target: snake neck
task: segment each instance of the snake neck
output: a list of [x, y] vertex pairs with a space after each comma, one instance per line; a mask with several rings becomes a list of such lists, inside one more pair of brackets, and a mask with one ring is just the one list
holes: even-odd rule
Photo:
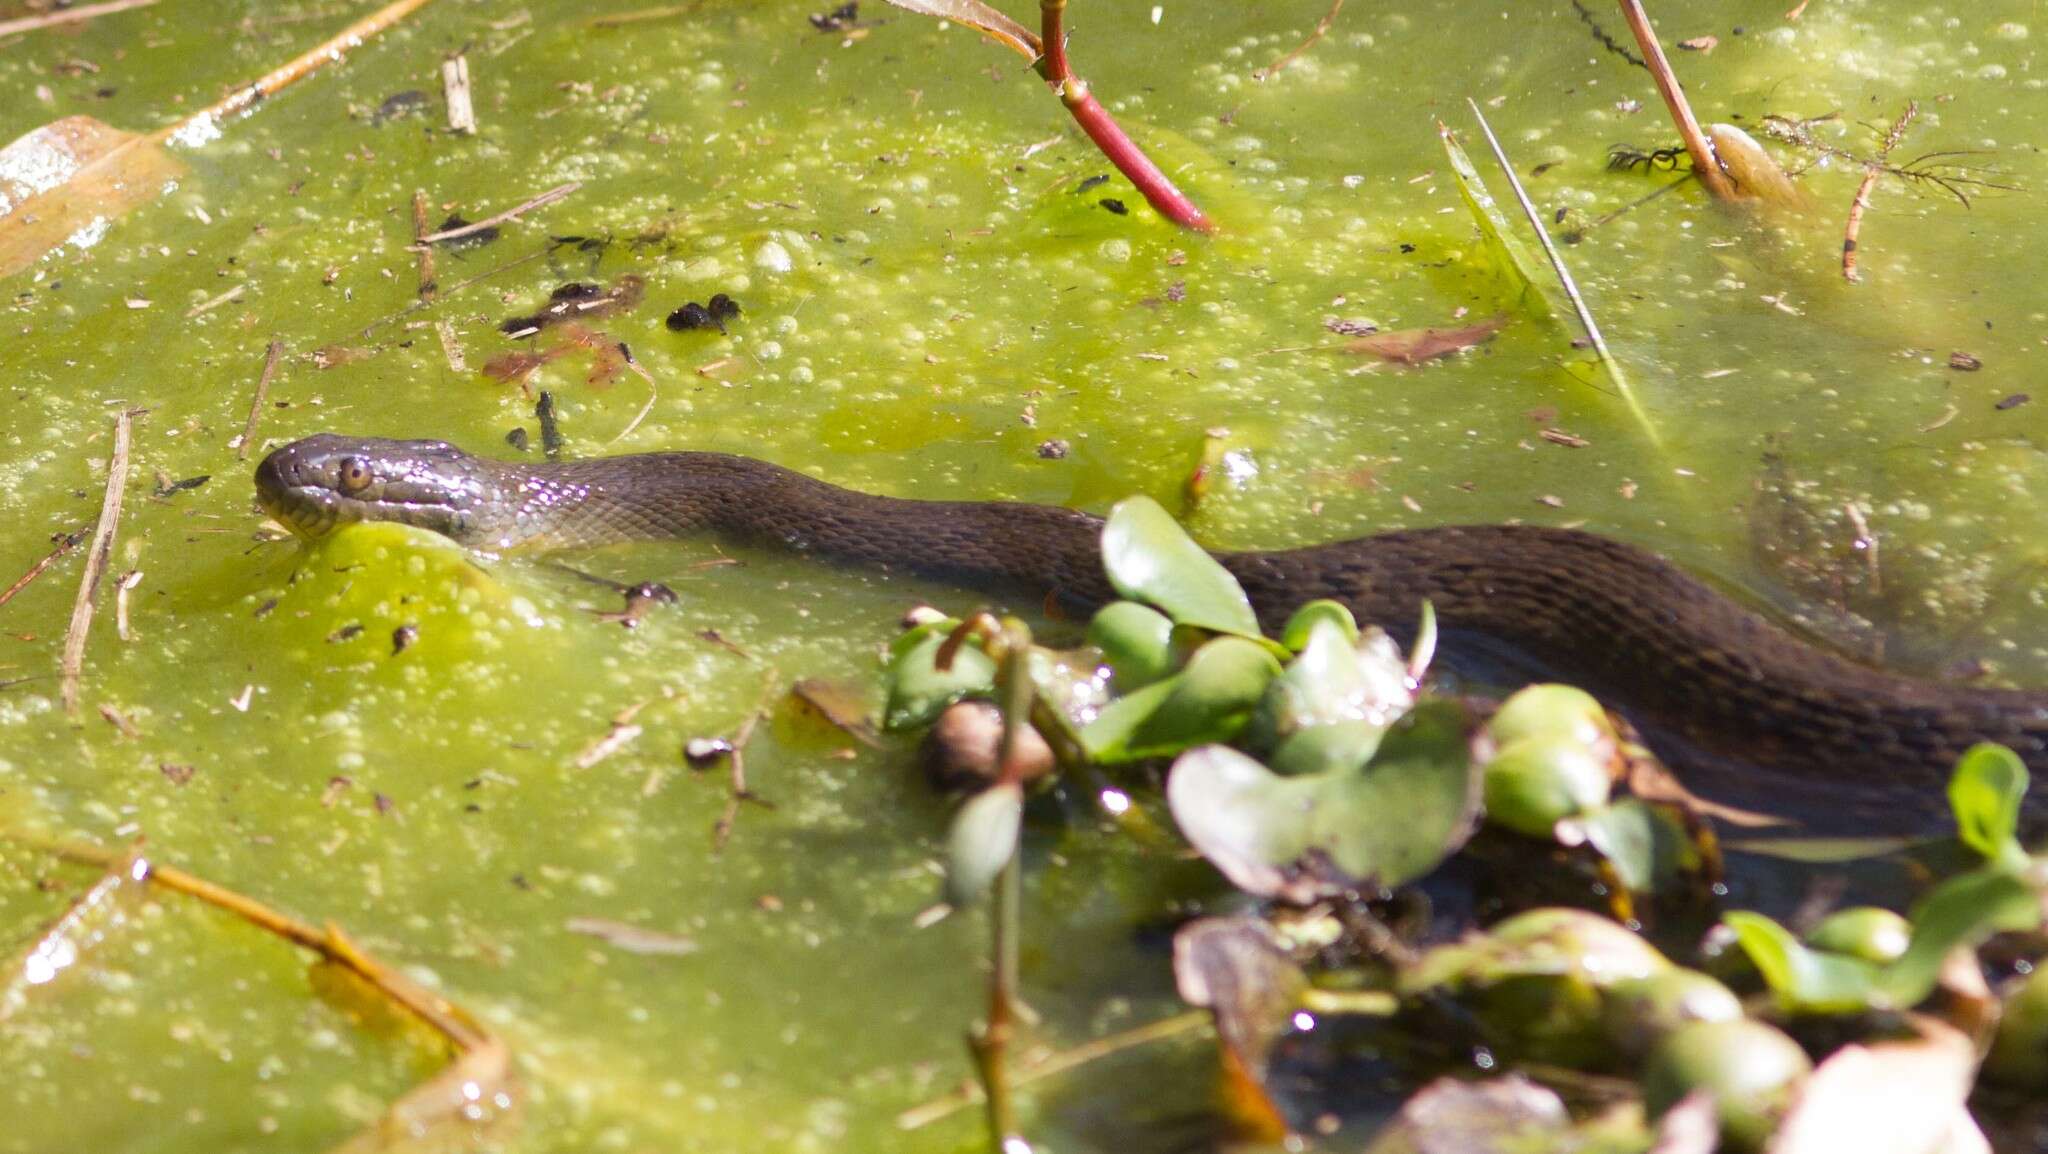
[[708, 534], [727, 541], [993, 591], [1052, 597], [1073, 608], [1100, 604], [1111, 596], [1099, 560], [1100, 519], [1072, 510], [1039, 505], [917, 500], [855, 492], [764, 461], [716, 453], [657, 453], [625, 457], [507, 467], [499, 480], [510, 516], [477, 527], [476, 538], [502, 548], [549, 549], [598, 545], [623, 540], [666, 540]]

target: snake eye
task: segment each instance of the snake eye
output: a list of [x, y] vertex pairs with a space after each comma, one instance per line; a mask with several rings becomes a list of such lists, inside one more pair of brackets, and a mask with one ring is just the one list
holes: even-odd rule
[[370, 467], [359, 458], [349, 457], [340, 462], [338, 473], [339, 487], [344, 494], [352, 496], [361, 492], [369, 486], [374, 478]]

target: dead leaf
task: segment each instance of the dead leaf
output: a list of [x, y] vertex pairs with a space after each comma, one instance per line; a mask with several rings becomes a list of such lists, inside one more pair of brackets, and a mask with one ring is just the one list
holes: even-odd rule
[[1745, 810], [1709, 801], [1691, 793], [1669, 770], [1653, 757], [1630, 751], [1627, 756], [1626, 781], [1630, 793], [1643, 800], [1673, 805], [1695, 816], [1712, 818], [1746, 830], [1789, 826], [1795, 823], [1788, 819], [1764, 813]]
[[1409, 1098], [1396, 1117], [1368, 1149], [1369, 1154], [1507, 1154], [1512, 1151], [1556, 1149], [1550, 1140], [1560, 1137], [1570, 1126], [1570, 1117], [1559, 1095], [1518, 1074], [1482, 1082], [1469, 1082], [1442, 1076]]
[[1910, 1020], [1920, 1035], [1913, 1039], [1844, 1046], [1825, 1059], [1806, 1081], [1766, 1149], [1766, 1154], [1834, 1154], [1841, 1151], [1874, 1154], [1989, 1154], [1990, 1147], [1966, 1108], [1977, 1065], [1975, 1048], [1963, 1034], [1937, 1019], [1915, 1016]]
[[83, 115], [63, 118], [33, 130], [0, 149], [0, 278], [27, 269], [47, 253], [75, 237], [81, 244], [93, 237], [95, 229], [162, 194], [165, 187], [183, 175], [186, 166], [165, 151], [159, 139], [126, 132]]
[[820, 678], [804, 678], [796, 681], [791, 688], [792, 695], [816, 712], [829, 723], [870, 748], [880, 748], [865, 700], [865, 689]]
[[1278, 1142], [1290, 1129], [1265, 1087], [1271, 1045], [1288, 1029], [1308, 980], [1280, 946], [1269, 924], [1255, 917], [1203, 918], [1183, 926], [1175, 935], [1173, 964], [1177, 990], [1189, 1005], [1209, 1009], [1216, 1026], [1230, 1099], [1241, 1119], [1262, 1136]]
[[972, 27], [1034, 62], [1041, 53], [1041, 42], [1038, 35], [1001, 12], [977, 0], [887, 0], [891, 4], [907, 10]]
[[669, 933], [610, 919], [578, 916], [568, 919], [564, 927], [571, 932], [595, 937], [627, 953], [651, 956], [685, 956], [697, 952], [700, 947], [695, 940], [683, 935]]
[[1371, 355], [1390, 362], [1412, 365], [1447, 356], [1481, 344], [1505, 327], [1509, 319], [1506, 314], [1500, 314], [1469, 326], [1454, 328], [1426, 328], [1378, 333], [1353, 340], [1346, 345], [1346, 351], [1357, 354]]

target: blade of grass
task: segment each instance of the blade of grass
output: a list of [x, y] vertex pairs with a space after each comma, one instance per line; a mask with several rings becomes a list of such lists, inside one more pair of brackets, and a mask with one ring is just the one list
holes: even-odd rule
[[1505, 151], [1477, 103], [1468, 98], [1468, 102], [1496, 160], [1539, 242], [1562, 288], [1596, 353], [1635, 417], [1654, 444], [1661, 448], [1661, 439], [1654, 424], [1644, 410], [1618, 362], [1607, 345], [1600, 329], [1560, 253], [1541, 222], [1540, 216], [1521, 183]]

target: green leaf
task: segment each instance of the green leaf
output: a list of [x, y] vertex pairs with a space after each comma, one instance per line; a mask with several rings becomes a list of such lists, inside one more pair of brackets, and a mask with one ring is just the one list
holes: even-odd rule
[[1962, 841], [1991, 861], [2017, 868], [2025, 863], [2026, 855], [2017, 838], [2020, 807], [2029, 784], [2028, 770], [2013, 751], [1999, 744], [1981, 743], [1968, 750], [1958, 762], [1947, 792]]
[[1626, 798], [1576, 820], [1590, 846], [1612, 864], [1621, 883], [1633, 894], [1661, 893], [1685, 873], [1699, 869], [1699, 854], [1682, 821], [1668, 808], [1633, 798]]
[[1740, 945], [1785, 1009], [1822, 1014], [1856, 1013], [1891, 1001], [1882, 987], [1880, 968], [1860, 959], [1813, 950], [1801, 943], [1790, 931], [1764, 915], [1746, 911], [1731, 911], [1723, 915], [1723, 921], [1735, 934]]
[[1316, 726], [1301, 730], [1284, 739], [1269, 755], [1269, 765], [1275, 772], [1287, 776], [1299, 776], [1361, 769], [1377, 752], [1388, 725], [1364, 721], [1350, 721]]
[[1313, 622], [1301, 651], [1269, 686], [1247, 738], [1254, 747], [1271, 749], [1295, 733], [1320, 726], [1361, 721], [1388, 726], [1411, 707], [1415, 698], [1407, 680], [1406, 663], [1398, 648], [1382, 631], [1371, 629], [1361, 638], [1347, 631], [1344, 622], [1326, 617]]
[[1116, 504], [1103, 528], [1102, 549], [1106, 574], [1119, 595], [1156, 606], [1179, 623], [1249, 638], [1261, 636], [1256, 616], [1236, 579], [1189, 537], [1164, 509], [1149, 498], [1135, 497]]
[[893, 640], [885, 677], [887, 698], [884, 713], [884, 729], [895, 731], [927, 726], [948, 706], [966, 696], [992, 694], [996, 669], [993, 658], [971, 641], [957, 646], [949, 671], [936, 668], [936, 656], [959, 622], [947, 620], [916, 627]]
[[1534, 305], [1537, 312], [1561, 319], [1572, 316], [1572, 310], [1534, 253], [1524, 243], [1488, 189], [1472, 161], [1448, 126], [1438, 126], [1454, 179], [1499, 273], [1522, 303]]
[[1113, 670], [1118, 691], [1127, 693], [1158, 681], [1172, 672], [1176, 664], [1172, 639], [1174, 621], [1155, 610], [1133, 601], [1115, 601], [1099, 610], [1089, 624], [1086, 642], [1101, 650], [1105, 662]]
[[1245, 726], [1280, 667], [1263, 645], [1237, 637], [1215, 638], [1195, 652], [1182, 672], [1110, 703], [1081, 733], [1082, 744], [1091, 760], [1108, 763], [1171, 755], [1204, 743], [1230, 740]]
[[1291, 652], [1300, 653], [1306, 648], [1316, 626], [1325, 623], [1334, 624], [1346, 634], [1349, 643], [1356, 644], [1360, 631], [1354, 616], [1347, 606], [1334, 600], [1323, 599], [1309, 602], [1297, 609], [1284, 626], [1280, 643]]
[[1016, 783], [997, 784], [968, 799], [956, 814], [949, 833], [946, 882], [947, 900], [958, 908], [976, 903], [1016, 853], [1021, 825], [1023, 798], [1021, 786]]
[[1387, 733], [1375, 757], [1362, 769], [1284, 778], [1234, 748], [1211, 745], [1182, 754], [1168, 778], [1167, 797], [1170, 809], [1188, 841], [1241, 888], [1258, 895], [1306, 901], [1366, 882], [1394, 886], [1424, 876], [1465, 842], [1476, 820], [1479, 774], [1468, 753], [1470, 718], [1457, 702], [1435, 701], [1418, 707]]
[[1929, 892], [1909, 913], [1914, 932], [1906, 953], [1884, 971], [1883, 986], [1893, 1006], [1903, 1009], [1917, 1004], [1932, 992], [1945, 959], [1956, 947], [1975, 946], [1994, 933], [2031, 931], [2042, 921], [2042, 896], [2026, 878], [1995, 864], [1950, 879]]

